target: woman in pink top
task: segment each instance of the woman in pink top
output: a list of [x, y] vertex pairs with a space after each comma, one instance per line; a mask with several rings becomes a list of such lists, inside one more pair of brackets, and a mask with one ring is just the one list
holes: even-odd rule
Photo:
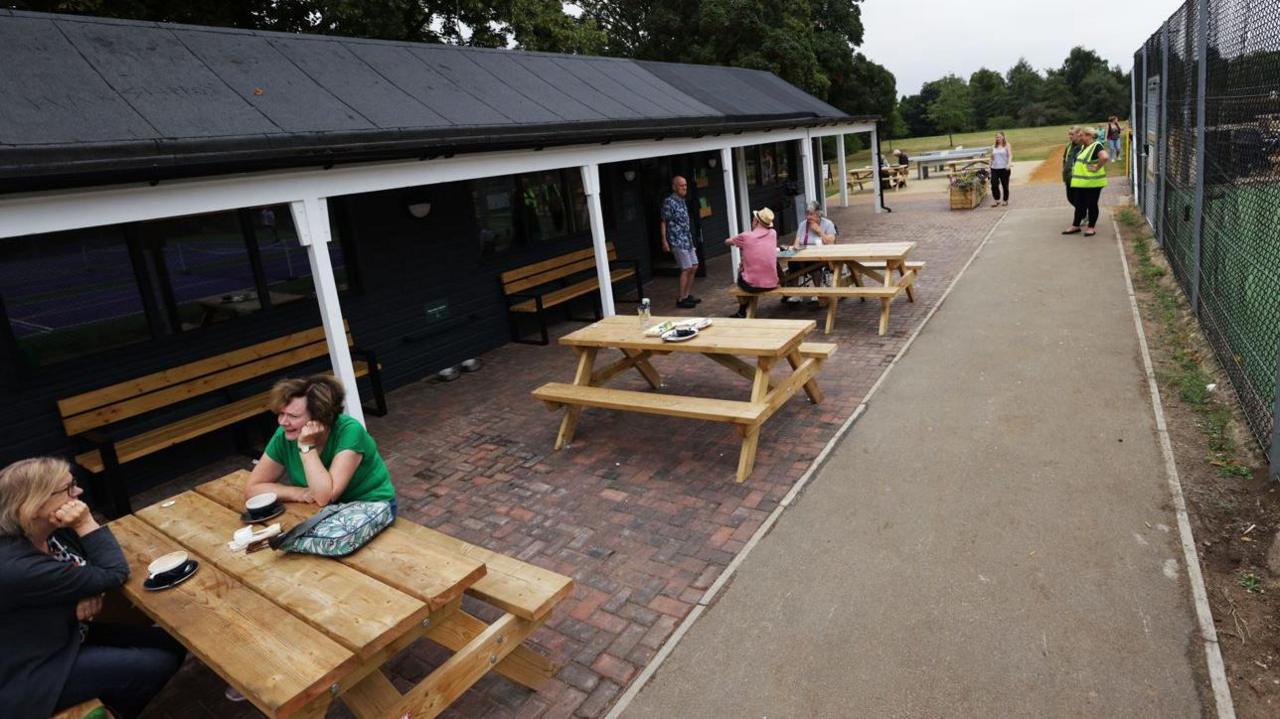
[[[753, 293], [761, 292], [778, 287], [777, 260], [777, 236], [773, 227], [774, 213], [766, 207], [752, 213], [752, 229], [726, 240], [727, 245], [740, 248], [741, 254], [741, 263], [738, 275], [738, 284], [743, 290]], [[731, 316], [741, 318], [746, 316], [747, 299], [739, 299], [739, 311]]]

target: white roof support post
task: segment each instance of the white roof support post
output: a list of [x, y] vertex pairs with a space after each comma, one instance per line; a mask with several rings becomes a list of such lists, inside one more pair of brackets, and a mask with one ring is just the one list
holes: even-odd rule
[[[720, 161], [725, 192], [725, 203], [729, 235], [734, 236], [741, 232], [737, 213], [738, 209], [735, 190], [734, 153], [732, 147], [727, 146], [720, 148]], [[741, 260], [740, 249], [735, 246], [731, 246], [731, 259], [733, 280], [737, 282], [739, 265]]]
[[602, 313], [606, 317], [616, 315], [612, 287], [607, 245], [603, 222], [598, 165], [593, 163], [581, 166], [583, 187], [586, 194], [588, 213], [593, 243]]
[[874, 209], [875, 213], [882, 213], [882, 207], [881, 171], [880, 160], [880, 148], [877, 128], [873, 125], [870, 130], [871, 152], [871, 163], [873, 174], [872, 180], [875, 196], [875, 205]]
[[815, 168], [816, 178], [816, 185], [818, 189], [818, 201], [824, 214], [827, 212], [827, 194], [825, 183], [826, 168], [822, 143], [822, 139], [814, 137], [812, 141], [814, 142], [816, 158]]
[[798, 140], [800, 151], [800, 161], [799, 165], [803, 181], [803, 192], [804, 202], [797, 211], [797, 233], [804, 225], [804, 204], [816, 199], [817, 193], [814, 181], [811, 138], [807, 135]]
[[735, 164], [735, 173], [737, 181], [737, 191], [739, 227], [744, 228], [750, 227], [752, 210], [750, 202], [750, 190], [746, 170], [745, 148], [740, 146], [734, 148]]
[[841, 207], [849, 207], [849, 202], [847, 172], [847, 165], [844, 135], [836, 135], [837, 150], [838, 176], [840, 203]]
[[335, 375], [346, 390], [345, 412], [363, 425], [365, 422], [353, 365], [346, 337], [346, 330], [339, 302], [337, 285], [329, 253], [331, 235], [326, 198], [308, 198], [290, 203], [290, 208], [300, 243], [306, 248], [332, 367]]

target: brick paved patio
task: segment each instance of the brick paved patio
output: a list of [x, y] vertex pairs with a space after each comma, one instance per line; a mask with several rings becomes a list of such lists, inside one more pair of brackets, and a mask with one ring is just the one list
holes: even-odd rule
[[[846, 241], [914, 240], [919, 244], [912, 258], [928, 261], [913, 304], [895, 301], [889, 335], [877, 337], [878, 303], [845, 303], [830, 339], [840, 346], [819, 377], [827, 400], [816, 408], [798, 396], [763, 427], [755, 472], [743, 485], [733, 482], [740, 440], [732, 428], [712, 423], [586, 410], [574, 446], [559, 452], [552, 450], [559, 418], [531, 399], [530, 390], [547, 380], [570, 381], [574, 356], [569, 349], [511, 344], [482, 357], [484, 368], [448, 384], [425, 380], [389, 393], [390, 415], [368, 420], [399, 490], [402, 515], [463, 539], [572, 576], [578, 586], [534, 638], [538, 648], [563, 666], [542, 692], [534, 693], [491, 674], [448, 710], [451, 717], [601, 717], [803, 473], [858, 404], [1004, 211], [985, 208], [967, 212], [949, 212], [946, 197], [890, 197], [891, 214], [874, 215], [867, 203], [831, 212]], [[258, 717], [251, 705], [226, 702], [222, 682], [197, 662], [190, 661], [148, 714], [153, 717]], [[670, 356], [654, 360], [672, 390], [741, 398], [746, 381], [698, 357]], [[737, 307], [723, 290], [729, 285], [729, 264], [722, 257], [694, 290], [705, 299], [698, 313], [674, 310], [674, 282], [660, 278], [649, 285], [656, 313], [724, 316]], [[393, 679], [406, 684], [423, 676], [448, 655], [422, 641], [393, 661]], [[138, 505], [247, 464], [236, 456], [148, 493]], [[768, 305], [762, 316], [818, 318], [818, 310]], [[1050, 202], [1048, 186], [1025, 190], [1028, 201]], [[645, 387], [638, 377], [622, 375], [614, 386]], [[552, 329], [560, 335], [581, 325], [567, 322]], [[335, 707], [329, 716], [347, 716], [345, 709]]]

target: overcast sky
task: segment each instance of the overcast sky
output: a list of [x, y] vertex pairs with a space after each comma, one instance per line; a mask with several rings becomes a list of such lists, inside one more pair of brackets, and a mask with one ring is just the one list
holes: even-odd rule
[[[1093, 50], [1112, 64], [1129, 71], [1135, 50], [1182, 4], [1183, 0], [1121, 0], [1117, 2], [1087, 2], [1060, 0], [1003, 0], [996, 2], [941, 0], [866, 0], [860, 4], [865, 34], [861, 52], [896, 75], [898, 96], [916, 94], [923, 83], [952, 73], [966, 78], [981, 66], [1004, 73], [1023, 56], [1038, 70], [1060, 66], [1070, 49], [1078, 44]], [[1081, 7], [1088, 8], [1088, 16], [1082, 16]]]

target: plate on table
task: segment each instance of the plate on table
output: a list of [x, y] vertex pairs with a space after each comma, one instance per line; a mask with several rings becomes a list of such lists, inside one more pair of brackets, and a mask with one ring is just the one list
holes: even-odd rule
[[681, 327], [677, 327], [661, 335], [661, 339], [666, 342], [682, 342], [690, 340], [698, 335], [699, 331], [695, 329]]
[[175, 576], [162, 579], [159, 577], [150, 577], [144, 581], [143, 586], [144, 590], [151, 591], [160, 591], [174, 587], [182, 583], [195, 574], [200, 564], [195, 560], [189, 560], [177, 569], [170, 572]]

